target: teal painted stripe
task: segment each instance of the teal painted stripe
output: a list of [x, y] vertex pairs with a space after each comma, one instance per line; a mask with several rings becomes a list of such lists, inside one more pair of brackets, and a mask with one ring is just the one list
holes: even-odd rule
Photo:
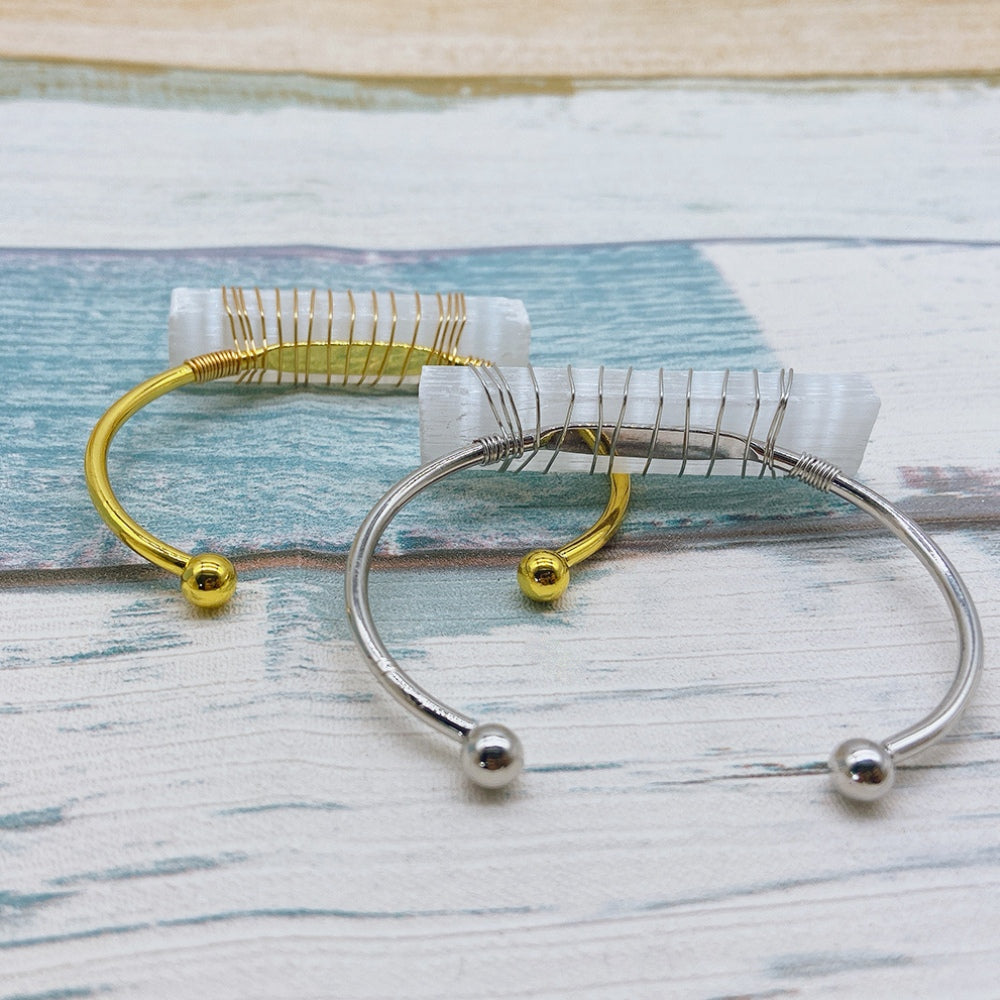
[[245, 854], [234, 853], [215, 857], [191, 856], [160, 859], [143, 866], [121, 866], [98, 871], [86, 872], [74, 875], [62, 876], [49, 880], [50, 884], [56, 886], [70, 886], [88, 882], [93, 883], [125, 881], [171, 876], [199, 871], [208, 871], [248, 860]]
[[[77, 1000], [77, 998], [87, 998], [97, 995], [91, 987], [68, 987], [66, 988], [57, 988], [39, 993], [30, 993], [6, 994], [0, 1000]], [[106, 992], [102, 988], [99, 992]]]
[[49, 807], [51, 808], [38, 809], [0, 815], [0, 832], [9, 831], [26, 831], [56, 825], [62, 822], [64, 818], [62, 807]]
[[337, 908], [262, 908], [192, 915], [178, 918], [94, 927], [78, 931], [32, 937], [0, 939], [0, 951], [61, 944], [68, 942], [121, 936], [146, 931], [154, 931], [265, 919], [286, 920], [402, 921], [426, 918], [524, 916], [539, 912], [539, 908], [527, 906], [512, 906], [390, 911], [372, 911]]
[[[256, 111], [285, 106], [372, 111], [427, 110], [483, 99], [542, 94], [561, 98], [582, 89], [649, 89], [658, 85], [655, 81], [631, 81], [590, 83], [548, 78], [494, 78], [454, 80], [371, 78], [344, 79], [297, 73], [257, 73], [29, 60], [0, 59], [0, 100], [84, 101], [88, 103], [158, 108], [238, 111], [250, 108]], [[677, 86], [671, 81], [659, 85]]]
[[0, 890], [0, 921], [13, 917], [20, 918], [29, 912], [54, 901], [60, 900], [76, 894], [71, 892], [59, 892], [19, 893], [11, 891]]
[[434, 110], [491, 100], [537, 96], [559, 99], [586, 92], [699, 92], [777, 95], [876, 93], [886, 94], [944, 84], [952, 91], [980, 91], [995, 85], [995, 81], [978, 77], [925, 77], [921, 79], [837, 79], [767, 81], [716, 79], [686, 80], [670, 78], [575, 79], [564, 77], [481, 77], [450, 79], [379, 77], [342, 78], [291, 72], [243, 72], [32, 59], [0, 58], [0, 100], [68, 101], [121, 106], [237, 112], [247, 110], [257, 111], [290, 106], [325, 109], [344, 109], [376, 112]]
[[[769, 879], [734, 886], [716, 891], [636, 902], [632, 908], [636, 913], [649, 913], [664, 912], [676, 909], [765, 896], [775, 893], [813, 888], [837, 883], [844, 884], [876, 878], [893, 878], [914, 872], [927, 871], [963, 871], [982, 866], [995, 867], [1000, 859], [1000, 851], [994, 846], [944, 857], [919, 857], [897, 861], [888, 860], [883, 864], [858, 864], [852, 867], [844, 866], [840, 871], [795, 877]], [[613, 909], [609, 909], [609, 915], [620, 914], [624, 909], [617, 903]]]
[[[105, 529], [90, 506], [81, 472], [84, 446], [95, 420], [119, 394], [166, 366], [165, 323], [172, 286], [240, 284], [442, 289], [524, 298], [535, 329], [531, 356], [537, 365], [589, 364], [714, 368], [776, 367], [759, 331], [714, 267], [689, 242], [598, 246], [388, 253], [299, 248], [142, 252], [0, 250], [0, 363], [5, 373], [4, 420], [0, 423], [1, 567], [110, 566], [134, 558]], [[419, 462], [415, 396], [210, 385], [190, 388], [158, 402], [124, 429], [111, 454], [112, 482], [136, 520], [181, 547], [241, 553], [300, 550], [344, 553], [362, 516], [382, 491]], [[583, 477], [503, 477], [469, 475], [446, 495], [416, 504], [393, 527], [392, 543], [400, 550], [501, 546], [529, 536], [541, 543], [574, 534], [603, 506], [605, 483]], [[667, 500], [663, 483], [643, 487], [655, 497], [647, 511], [638, 503], [626, 530], [639, 533], [708, 518], [758, 516], [759, 502], [716, 482]], [[811, 497], [791, 504], [792, 513], [827, 503]]]
[[215, 814], [222, 816], [249, 815], [282, 811], [340, 811], [350, 808], [343, 803], [335, 802], [273, 802], [253, 806], [235, 807], [220, 810]]

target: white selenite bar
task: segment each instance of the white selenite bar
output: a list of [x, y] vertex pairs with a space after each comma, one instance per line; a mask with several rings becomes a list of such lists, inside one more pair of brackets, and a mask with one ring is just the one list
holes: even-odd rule
[[[788, 396], [774, 443], [787, 450], [817, 455], [853, 476], [859, 467], [880, 403], [867, 377], [854, 374], [793, 374], [790, 382], [779, 373], [729, 372], [691, 372], [676, 371], [650, 371], [592, 368], [534, 368], [509, 368], [501, 369], [510, 396], [485, 374], [470, 370], [437, 368], [426, 373], [420, 389], [421, 460], [427, 462], [483, 438], [503, 433], [506, 416], [502, 403], [517, 406], [512, 422], [527, 434], [571, 424], [601, 428], [607, 441], [615, 439], [616, 428], [689, 428], [693, 438], [696, 431], [746, 436], [765, 443], [786, 390]], [[552, 469], [591, 471], [593, 456], [563, 451], [555, 458]], [[615, 471], [643, 471], [647, 458], [615, 455]], [[742, 474], [743, 460], [719, 460], [712, 466], [712, 474]], [[681, 461], [656, 460], [649, 465], [649, 472], [677, 473]], [[527, 468], [545, 470], [551, 452], [544, 451]], [[705, 471], [705, 462], [688, 462], [689, 472]], [[599, 458], [594, 468], [605, 471], [608, 461]]]
[[[337, 291], [305, 289], [211, 289], [175, 288], [172, 292], [168, 328], [170, 364], [176, 365], [193, 356], [244, 346], [246, 335], [257, 345], [282, 343], [302, 345], [330, 340], [357, 344], [358, 356], [373, 342], [429, 348], [508, 365], [526, 364], [532, 331], [524, 303], [517, 299], [460, 295], [456, 293], [417, 293], [413, 291]], [[416, 359], [405, 382], [416, 383], [421, 375]]]

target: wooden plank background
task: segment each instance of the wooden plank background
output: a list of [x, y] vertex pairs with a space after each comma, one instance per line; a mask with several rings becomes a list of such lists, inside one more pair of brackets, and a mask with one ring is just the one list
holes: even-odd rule
[[[996, 17], [989, 4], [747, 4], [739, 21], [724, 4], [628, 8], [610, 27], [582, 6], [561, 8], [587, 41], [574, 57], [542, 30], [542, 10], [473, 14], [418, 7], [408, 35], [390, 4], [357, 6], [352, 53], [318, 29], [249, 74], [215, 72], [262, 44], [277, 7], [242, 8], [243, 29], [224, 5], [3, 5], [0, 74], [0, 490], [0, 998], [205, 996], [215, 998], [997, 996], [998, 688], [992, 669], [954, 736], [902, 771], [894, 795], [873, 809], [848, 808], [827, 788], [825, 754], [845, 735], [883, 736], [925, 713], [946, 687], [955, 646], [938, 592], [897, 544], [801, 484], [640, 481], [620, 540], [582, 571], [559, 606], [535, 610], [517, 596], [511, 571], [523, 547], [567, 537], [600, 508], [603, 486], [586, 478], [476, 476], [427, 498], [395, 528], [373, 583], [377, 617], [405, 667], [456, 706], [510, 722], [527, 745], [528, 771], [510, 792], [491, 799], [462, 785], [451, 746], [400, 713], [365, 670], [342, 617], [342, 566], [353, 528], [378, 492], [416, 463], [416, 398], [199, 387], [165, 400], [126, 431], [113, 454], [114, 480], [140, 519], [183, 545], [218, 545], [238, 559], [241, 590], [220, 616], [185, 608], [171, 579], [140, 564], [109, 535], [89, 505], [80, 469], [88, 429], [115, 395], [166, 364], [165, 310], [172, 285], [228, 282], [448, 288], [524, 297], [534, 324], [533, 360], [865, 371], [884, 401], [861, 475], [933, 529], [977, 596], [990, 654], [1000, 636], [996, 350], [1000, 305], [1000, 93], [986, 78], [815, 82], [476, 83], [408, 84], [265, 74], [266, 69], [368, 74], [361, 63], [420, 55], [432, 20], [476, 37], [435, 64], [468, 73], [463, 59], [524, 50], [488, 73], [722, 72], [779, 15], [800, 28], [756, 48], [772, 75], [992, 70]], [[836, 45], [880, 24], [899, 45]], [[697, 40], [704, 63], [666, 63], [685, 37]], [[189, 42], [214, 28], [227, 36], [208, 56]], [[657, 28], [625, 37], [629, 17], [657, 18]], [[106, 63], [164, 63], [155, 72]]]
[[904, 74], [995, 74], [1000, 68], [1000, 17], [990, 0], [809, 0], [792, 4], [778, 0], [620, 0], [612, 5], [590, 0], [559, 0], [545, 5], [522, 0], [467, 5], [428, 0], [379, 0], [292, 0], [280, 4], [267, 0], [233, 4], [219, 0], [135, 4], [122, 0], [103, 0], [82, 6], [67, 0], [6, 0], [0, 11], [0, 55], [251, 72], [297, 72], [350, 77], [410, 78], [424, 80], [548, 78], [697, 77], [797, 77]]

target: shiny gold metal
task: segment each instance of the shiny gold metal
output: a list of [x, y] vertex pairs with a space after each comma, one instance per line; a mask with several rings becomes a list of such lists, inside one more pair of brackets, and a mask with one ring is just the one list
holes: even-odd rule
[[188, 362], [151, 378], [128, 392], [113, 404], [100, 419], [91, 434], [85, 454], [85, 473], [90, 495], [96, 509], [114, 534], [137, 553], [152, 563], [177, 575], [182, 574], [190, 558], [188, 554], [156, 538], [135, 522], [119, 503], [111, 487], [107, 470], [107, 455], [110, 442], [124, 423], [146, 404], [172, 390], [197, 381], [196, 370]]
[[[353, 346], [356, 320], [356, 304], [352, 290], [348, 289], [347, 293], [350, 306], [350, 322], [349, 326], [348, 339], [345, 346], [345, 354], [343, 366], [343, 380], [342, 384], [346, 386], [350, 372], [351, 347]], [[333, 368], [335, 369], [339, 367], [335, 362]]]
[[[307, 384], [312, 376], [325, 376], [326, 385], [337, 375], [343, 385], [375, 385], [386, 377], [397, 385], [426, 365], [490, 366], [488, 360], [458, 353], [467, 319], [465, 297], [460, 293], [437, 294], [438, 318], [432, 345], [417, 344], [422, 315], [421, 296], [415, 294], [416, 321], [409, 339], [397, 339], [396, 295], [390, 294], [392, 317], [388, 340], [379, 340], [378, 299], [373, 291], [371, 334], [361, 341], [356, 336], [357, 309], [353, 292], [347, 291], [350, 314], [346, 341], [333, 338], [334, 300], [332, 291], [327, 291], [325, 334], [316, 330], [316, 290], [310, 292], [306, 333], [300, 337], [300, 305], [298, 289], [292, 292], [290, 337], [279, 291], [275, 289], [275, 340], [269, 341], [265, 310], [259, 289], [253, 289], [257, 315], [252, 317], [243, 288], [222, 288], [222, 301], [234, 347], [190, 358], [178, 366], [146, 380], [116, 401], [96, 423], [86, 447], [84, 466], [89, 493], [98, 513], [117, 537], [145, 559], [181, 578], [181, 590], [190, 603], [201, 608], [219, 608], [227, 602], [236, 588], [236, 572], [230, 560], [216, 553], [189, 554], [157, 538], [132, 519], [118, 500], [110, 484], [107, 462], [111, 442], [126, 421], [150, 402], [179, 387], [224, 378], [236, 378], [239, 383], [259, 383], [267, 372], [274, 372], [279, 383], [284, 373]], [[566, 563], [566, 570], [599, 549], [618, 527], [628, 501], [630, 477], [613, 473], [611, 499], [602, 517], [590, 530], [554, 553]], [[538, 580], [547, 576], [540, 565], [527, 570]]]
[[[525, 596], [538, 603], [550, 603], [562, 596], [569, 584], [570, 568], [585, 560], [605, 546], [619, 528], [626, 512], [630, 497], [631, 478], [629, 474], [612, 472], [609, 475], [610, 494], [606, 507], [599, 519], [585, 532], [565, 545], [555, 550], [538, 549], [528, 553], [520, 561], [517, 572], [518, 585]], [[608, 453], [606, 435], [602, 435], [602, 442], [598, 452]], [[581, 435], [597, 439], [591, 430], [582, 430]]]
[[[420, 326], [422, 318], [422, 304], [421, 297], [419, 292], [414, 292], [415, 300], [415, 317], [414, 328], [410, 344], [402, 363], [398, 379], [396, 383], [396, 387], [400, 387], [408, 371], [409, 364]], [[394, 321], [395, 319], [395, 309], [394, 311]]]
[[235, 590], [237, 581], [235, 569], [230, 561], [223, 556], [213, 553], [203, 553], [190, 558], [181, 575], [181, 591], [191, 604], [202, 608], [215, 609], [226, 604]]

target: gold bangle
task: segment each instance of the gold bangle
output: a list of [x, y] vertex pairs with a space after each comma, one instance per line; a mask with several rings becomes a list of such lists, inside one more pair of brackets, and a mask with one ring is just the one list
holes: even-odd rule
[[[416, 306], [412, 336], [397, 338], [396, 294], [389, 292], [390, 313], [379, 326], [377, 293], [371, 292], [371, 330], [367, 336], [355, 337], [355, 296], [348, 291], [350, 320], [346, 339], [334, 335], [332, 291], [324, 293], [328, 303], [325, 336], [314, 336], [315, 322], [316, 290], [310, 292], [307, 332], [300, 333], [298, 290], [293, 291], [292, 323], [282, 322], [280, 291], [274, 291], [276, 340], [268, 341], [264, 307], [259, 290], [253, 290], [260, 316], [249, 311], [242, 289], [221, 290], [232, 333], [233, 348], [198, 355], [139, 384], [116, 401], [97, 422], [89, 438], [83, 461], [91, 502], [113, 533], [133, 551], [157, 566], [180, 577], [182, 594], [196, 607], [221, 608], [236, 590], [237, 574], [231, 560], [216, 552], [190, 554], [156, 537], [130, 517], [112, 489], [108, 472], [108, 455], [111, 443], [125, 422], [146, 405], [169, 392], [186, 385], [234, 377], [241, 382], [257, 384], [267, 376], [277, 382], [289, 374], [293, 385], [316, 377], [324, 384], [372, 386], [389, 379], [397, 386], [418, 376], [424, 365], [491, 367], [491, 361], [459, 352], [460, 340], [466, 325], [465, 297], [461, 293], [437, 294], [437, 317], [422, 311], [420, 293], [414, 293]], [[602, 547], [621, 523], [629, 498], [629, 477], [625, 474], [612, 474], [609, 504], [597, 522], [579, 537], [549, 555], [555, 556], [562, 570], [557, 588], [543, 586], [547, 574], [538, 553], [531, 553], [521, 564], [536, 558], [528, 574], [538, 582], [533, 593], [522, 583], [526, 593], [537, 600], [554, 600], [568, 584], [568, 569]], [[422, 322], [434, 327], [432, 335], [420, 336]]]

